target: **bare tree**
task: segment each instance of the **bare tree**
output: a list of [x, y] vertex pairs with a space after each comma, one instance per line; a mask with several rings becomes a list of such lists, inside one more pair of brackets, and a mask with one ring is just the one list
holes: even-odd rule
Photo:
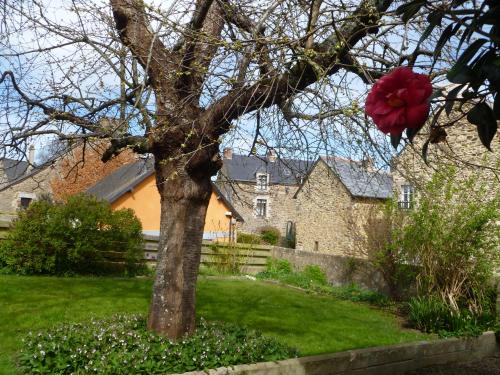
[[[418, 46], [419, 30], [426, 23], [423, 14], [414, 15], [411, 23], [405, 24], [393, 12], [398, 2], [393, 0], [336, 0], [286, 1], [178, 0], [160, 4], [138, 0], [72, 0], [68, 9], [57, 2], [5, 0], [0, 25], [0, 98], [2, 105], [0, 141], [6, 153], [21, 150], [32, 138], [52, 134], [64, 140], [110, 139], [110, 146], [103, 155], [106, 161], [126, 149], [154, 155], [157, 185], [161, 198], [161, 233], [158, 263], [148, 323], [149, 328], [174, 339], [193, 331], [195, 326], [195, 290], [205, 216], [211, 191], [211, 179], [222, 166], [218, 148], [224, 138], [246, 132], [252, 135], [249, 149], [273, 146], [281, 152], [344, 150], [360, 145], [353, 153], [361, 156], [366, 151], [379, 151], [379, 159], [387, 156], [387, 141], [383, 140], [375, 150], [377, 134], [364, 117], [361, 102], [369, 84], [396, 65], [407, 64], [416, 68], [430, 66], [432, 36]], [[107, 117], [118, 119], [105, 125]], [[260, 121], [252, 121], [258, 112]], [[439, 79], [439, 70], [433, 73]]]

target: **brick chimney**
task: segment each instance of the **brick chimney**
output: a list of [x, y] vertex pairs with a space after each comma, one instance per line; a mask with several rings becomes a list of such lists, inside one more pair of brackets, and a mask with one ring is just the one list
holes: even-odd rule
[[231, 160], [233, 155], [233, 149], [229, 147], [225, 147], [223, 151], [223, 159], [226, 160]]
[[268, 161], [274, 163], [276, 161], [277, 157], [277, 155], [274, 149], [270, 148], [267, 153], [267, 157]]

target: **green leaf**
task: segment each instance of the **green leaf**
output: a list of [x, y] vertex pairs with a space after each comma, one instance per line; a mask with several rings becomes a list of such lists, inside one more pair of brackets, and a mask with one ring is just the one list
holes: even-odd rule
[[402, 133], [394, 135], [392, 134], [390, 135], [391, 143], [391, 144], [396, 150], [400, 142], [402, 137]]
[[402, 19], [405, 23], [409, 21], [420, 9], [420, 8], [426, 4], [426, 0], [415, 0], [410, 2], [409, 2], [400, 6], [396, 9], [396, 14], [402, 15]]
[[484, 146], [491, 151], [491, 143], [497, 131], [497, 124], [494, 113], [490, 106], [483, 102], [482, 102], [475, 105], [469, 112], [467, 116], [467, 120], [471, 123], [477, 126], [479, 138]]
[[[434, 55], [434, 59], [438, 59], [437, 58], [440, 54], [442, 49], [449, 39], [458, 31], [459, 27], [456, 27], [457, 25], [450, 23], [444, 30], [435, 46]], [[460, 26], [459, 23], [458, 26]]]
[[423, 125], [418, 128], [407, 128], [406, 131], [406, 136], [411, 144], [414, 138], [418, 133], [423, 126]]
[[473, 77], [473, 73], [471, 68], [467, 65], [470, 60], [474, 57], [485, 42], [487, 42], [487, 39], [482, 38], [475, 41], [465, 50], [452, 68], [447, 74], [448, 80], [453, 83], [462, 84], [469, 82]]
[[496, 119], [499, 120], [500, 120], [500, 95], [497, 91], [495, 98], [493, 107], [493, 111]]
[[454, 105], [454, 103], [458, 94], [464, 87], [464, 85], [460, 85], [450, 90], [450, 91], [447, 96], [445, 106], [445, 110], [447, 115], [449, 116]]

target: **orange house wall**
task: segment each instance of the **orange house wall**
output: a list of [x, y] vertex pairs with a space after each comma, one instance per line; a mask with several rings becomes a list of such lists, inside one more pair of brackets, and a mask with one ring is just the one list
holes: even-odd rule
[[[113, 209], [132, 208], [142, 224], [144, 230], [154, 230], [158, 231], [160, 227], [160, 196], [156, 187], [155, 176], [153, 175], [148, 177], [139, 184], [130, 192], [124, 194], [111, 204]], [[212, 192], [207, 211], [204, 233], [228, 232], [230, 220], [225, 214], [230, 210], [216, 194]]]

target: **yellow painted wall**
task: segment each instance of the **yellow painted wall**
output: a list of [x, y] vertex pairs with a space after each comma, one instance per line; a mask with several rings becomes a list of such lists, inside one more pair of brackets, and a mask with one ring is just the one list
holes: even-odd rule
[[[129, 208], [133, 209], [136, 215], [140, 220], [145, 231], [158, 231], [160, 227], [160, 197], [157, 189], [154, 175], [151, 175], [133, 188], [133, 191], [126, 193], [112, 203], [112, 208], [115, 209]], [[211, 234], [211, 237], [220, 237], [219, 232], [229, 232], [230, 218], [225, 215], [230, 210], [221, 199], [218, 198], [216, 194], [212, 192], [207, 212], [204, 230], [205, 234]], [[224, 238], [216, 238], [220, 240], [224, 240]]]

